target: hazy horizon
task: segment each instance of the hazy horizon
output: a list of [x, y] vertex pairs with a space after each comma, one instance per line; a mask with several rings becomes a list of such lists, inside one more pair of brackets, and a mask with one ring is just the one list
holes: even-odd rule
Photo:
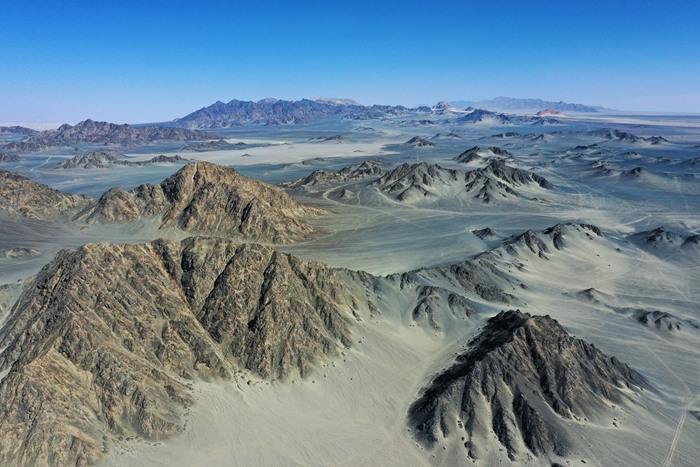
[[420, 105], [445, 100], [478, 100], [510, 96], [587, 104], [628, 111], [696, 113], [700, 107], [700, 62], [689, 60], [699, 39], [700, 6], [689, 1], [660, 4], [619, 1], [601, 10], [595, 5], [553, 5], [542, 2], [525, 5], [512, 1], [483, 5], [443, 2], [427, 8], [416, 2], [308, 4], [239, 2], [235, 5], [209, 4], [194, 8], [184, 2], [123, 2], [116, 6], [77, 2], [68, 5], [31, 1], [4, 5], [0, 52], [4, 65], [0, 70], [0, 122], [45, 123], [77, 122], [86, 118], [129, 123], [168, 121], [220, 100], [258, 100], [270, 96], [292, 100], [315, 96], [348, 97], [364, 104]]

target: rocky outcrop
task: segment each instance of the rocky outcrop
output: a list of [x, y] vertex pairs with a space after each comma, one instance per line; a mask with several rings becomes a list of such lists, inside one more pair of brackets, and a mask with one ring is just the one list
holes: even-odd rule
[[439, 165], [422, 162], [414, 164], [402, 164], [396, 167], [372, 183], [383, 192], [400, 201], [406, 201], [435, 196], [442, 190], [460, 183], [464, 179], [464, 174], [456, 170], [445, 168]]
[[126, 222], [144, 218], [158, 218], [162, 228], [174, 228], [193, 233], [243, 237], [268, 242], [285, 243], [308, 238], [315, 230], [305, 221], [310, 217], [317, 215], [320, 211], [302, 205], [294, 200], [281, 189], [243, 176], [233, 169], [205, 162], [192, 162], [157, 185], [145, 184], [128, 191], [116, 187], [108, 191], [93, 205], [80, 214], [78, 218], [89, 223]]
[[497, 233], [492, 229], [489, 227], [485, 227], [487, 228], [480, 229], [476, 229], [471, 231], [474, 235], [483, 240], [490, 240], [494, 239], [498, 237]]
[[350, 323], [355, 312], [368, 310], [354, 295], [365, 297], [361, 274], [328, 268], [258, 245], [240, 245], [224, 239], [189, 238], [181, 242], [157, 241], [140, 245], [88, 244], [75, 251], [64, 250], [27, 285], [0, 334], [0, 374], [6, 374], [0, 383], [0, 435], [0, 462], [4, 465], [85, 465], [95, 461], [121, 437], [162, 439], [183, 429], [182, 411], [193, 402], [190, 383], [197, 378], [228, 378], [238, 367], [264, 378], [283, 378], [293, 373], [308, 374], [315, 362], [350, 344]]
[[627, 239], [640, 247], [651, 251], [658, 254], [664, 254], [682, 252], [686, 255], [696, 253], [700, 253], [700, 234], [696, 234], [684, 232], [672, 231], [661, 226], [651, 230], [639, 232], [628, 236]]
[[102, 151], [94, 151], [83, 154], [77, 155], [58, 164], [55, 168], [67, 169], [82, 168], [86, 169], [97, 168], [105, 168], [120, 164], [125, 161], [110, 153]]
[[606, 410], [610, 403], [620, 403], [627, 399], [628, 390], [636, 391], [647, 386], [643, 376], [615, 358], [607, 356], [593, 345], [569, 335], [557, 321], [547, 316], [534, 316], [516, 311], [505, 311], [490, 319], [478, 336], [469, 342], [467, 350], [448, 368], [434, 377], [408, 411], [408, 422], [415, 437], [428, 448], [461, 438], [467, 456], [477, 459], [485, 454], [484, 448], [494, 437], [511, 461], [525, 460], [530, 454], [543, 457], [567, 455], [571, 442], [567, 435], [565, 421], [594, 419]]
[[202, 152], [226, 150], [234, 150], [247, 148], [251, 146], [243, 142], [231, 143], [223, 139], [202, 142], [192, 143], [185, 146], [183, 149], [198, 152]]
[[567, 244], [567, 237], [572, 236], [584, 236], [589, 239], [604, 236], [598, 227], [590, 224], [570, 223], [561, 223], [540, 231], [533, 230], [529, 230], [521, 234], [515, 235], [504, 240], [503, 244], [500, 248], [514, 256], [518, 256], [520, 251], [527, 251], [541, 258], [546, 258], [551, 252], [564, 249]]
[[513, 158], [512, 154], [506, 150], [499, 147], [493, 146], [487, 148], [483, 148], [479, 146], [474, 146], [457, 155], [454, 159], [455, 161], [466, 164], [478, 162], [488, 159], [504, 159], [508, 160]]
[[403, 145], [417, 148], [424, 147], [428, 147], [435, 146], [435, 143], [426, 138], [418, 136], [414, 136], [405, 142]]
[[280, 184], [282, 187], [291, 189], [321, 187], [342, 183], [353, 182], [379, 176], [385, 172], [384, 163], [379, 160], [366, 160], [361, 163], [348, 166], [336, 171], [316, 170], [307, 176], [297, 180]]
[[54, 219], [69, 216], [89, 204], [92, 200], [85, 196], [66, 193], [51, 188], [46, 185], [35, 182], [27, 178], [14, 173], [0, 170], [0, 212], [6, 215], [42, 219]]
[[448, 315], [457, 318], [469, 318], [475, 313], [475, 309], [469, 300], [461, 295], [455, 293], [443, 288], [425, 285], [420, 285], [415, 288], [417, 295], [415, 305], [411, 311], [411, 316], [414, 322], [421, 324], [425, 323], [431, 328], [438, 331], [442, 330], [446, 327], [444, 323]]
[[472, 193], [475, 198], [485, 203], [489, 203], [506, 199], [522, 197], [521, 193], [516, 188], [520, 186], [535, 185], [541, 188], [549, 190], [554, 188], [548, 180], [532, 172], [510, 166], [498, 159], [493, 159], [484, 167], [467, 172], [465, 180], [465, 188], [467, 192]]
[[604, 128], [590, 131], [586, 135], [597, 137], [601, 137], [607, 140], [636, 144], [634, 143], [647, 143], [653, 145], [657, 145], [670, 142], [661, 136], [642, 137], [616, 129]]

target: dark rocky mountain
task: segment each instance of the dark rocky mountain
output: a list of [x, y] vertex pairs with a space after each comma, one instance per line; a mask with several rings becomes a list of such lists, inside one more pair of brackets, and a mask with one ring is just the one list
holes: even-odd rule
[[504, 149], [494, 146], [483, 148], [479, 146], [473, 146], [455, 157], [454, 160], [461, 163], [471, 163], [478, 162], [490, 157], [494, 157], [507, 159], [511, 159], [514, 157], [511, 153]]
[[643, 137], [638, 136], [631, 133], [626, 132], [616, 129], [604, 128], [602, 129], [592, 130], [587, 133], [589, 136], [600, 137], [608, 140], [631, 143], [636, 143], [645, 142], [653, 145], [657, 145], [663, 143], [668, 143], [669, 141], [664, 138], [659, 136]]
[[460, 112], [460, 109], [458, 109], [448, 102], [446, 101], [440, 101], [432, 107], [432, 113], [438, 115], [442, 115]]
[[15, 154], [11, 154], [3, 153], [0, 152], [0, 163], [2, 163], [17, 162], [21, 160], [19, 156]]
[[383, 161], [378, 160], [366, 160], [361, 163], [348, 166], [336, 171], [316, 170], [307, 176], [297, 180], [280, 184], [281, 187], [293, 189], [302, 188], [324, 187], [340, 183], [344, 183], [362, 180], [382, 175], [385, 170]]
[[32, 129], [20, 126], [0, 126], [0, 136], [28, 136], [37, 133], [37, 130]]
[[105, 122], [99, 122], [88, 119], [73, 126], [66, 124], [61, 125], [58, 129], [39, 132], [31, 135], [21, 141], [8, 143], [0, 148], [7, 151], [28, 152], [38, 151], [51, 147], [73, 146], [80, 144], [97, 144], [131, 146], [151, 143], [159, 141], [180, 141], [209, 140], [212, 135], [206, 132], [189, 130], [180, 128], [160, 127], [134, 127], [127, 124], [117, 124]]
[[330, 357], [351, 344], [350, 324], [356, 311], [367, 312], [367, 305], [353, 296], [364, 296], [362, 274], [332, 269], [255, 244], [240, 245], [225, 239], [190, 238], [180, 242], [158, 240], [142, 245], [88, 244], [75, 251], [64, 250], [29, 283], [3, 328], [0, 344], [0, 371], [7, 372], [0, 382], [1, 465], [87, 465], [95, 462], [123, 438], [135, 437], [158, 441], [183, 430], [183, 411], [194, 402], [191, 386], [196, 379], [226, 379], [243, 370], [266, 380], [308, 374], [316, 361]]
[[[545, 259], [568, 247], [570, 243], [582, 238], [589, 240], [605, 236], [595, 225], [566, 223], [555, 225], [540, 231], [531, 230], [509, 237], [491, 249], [473, 256], [467, 260], [435, 267], [423, 268], [392, 276], [392, 280], [398, 281], [402, 289], [411, 284], [438, 286], [461, 292], [466, 297], [474, 296], [487, 301], [506, 304], [518, 303], [519, 299], [514, 295], [525, 285], [514, 278], [511, 272], [522, 268], [524, 259], [533, 257]], [[483, 232], [489, 229], [475, 232]]]
[[649, 174], [648, 170], [642, 167], [637, 167], [620, 172], [619, 177], [622, 179], [635, 181], [633, 180], [639, 180], [643, 178]]
[[353, 103], [335, 101], [302, 99], [297, 101], [291, 101], [275, 99], [264, 99], [256, 102], [250, 101], [243, 101], [234, 99], [226, 103], [219, 101], [209, 106], [200, 109], [174, 121], [177, 126], [189, 128], [226, 128], [249, 124], [276, 125], [307, 123], [326, 118], [333, 118], [354, 119], [358, 120], [400, 115], [416, 111], [429, 112], [430, 108], [416, 109], [411, 109], [401, 106], [389, 106], [379, 105], [365, 106]]
[[126, 162], [122, 158], [110, 153], [102, 151], [93, 151], [83, 154], [77, 155], [56, 165], [56, 168], [68, 169], [81, 168], [89, 169], [94, 168], [106, 168], [115, 165], [119, 165]]
[[454, 101], [452, 104], [459, 107], [476, 107], [494, 111], [534, 111], [544, 109], [552, 109], [561, 112], [574, 112], [591, 113], [603, 111], [602, 107], [593, 106], [573, 103], [550, 101], [539, 99], [529, 99], [505, 97], [498, 97], [493, 99], [478, 101]]
[[501, 446], [510, 461], [524, 461], [531, 455], [544, 458], [566, 457], [573, 443], [567, 434], [566, 426], [569, 420], [594, 420], [608, 409], [610, 403], [622, 403], [629, 399], [628, 391], [637, 391], [649, 386], [643, 376], [615, 358], [608, 356], [586, 341], [570, 336], [558, 322], [548, 316], [534, 316], [518, 311], [504, 311], [489, 320], [479, 335], [469, 342], [468, 349], [457, 357], [453, 365], [434, 377], [408, 411], [408, 422], [415, 437], [429, 449], [453, 439], [464, 445], [464, 454], [476, 460], [486, 454], [485, 445], [495, 442]]
[[664, 252], [671, 250], [683, 249], [687, 252], [696, 249], [700, 250], [700, 234], [683, 233], [667, 229], [661, 226], [654, 229], [633, 234], [626, 238], [641, 247], [648, 249], [658, 250]]
[[6, 215], [42, 219], [53, 219], [65, 217], [69, 217], [92, 202], [90, 198], [80, 195], [66, 193], [53, 189], [46, 185], [35, 182], [27, 178], [11, 172], [0, 170], [0, 212]]
[[490, 161], [488, 165], [483, 169], [476, 169], [492, 175], [502, 181], [515, 185], [524, 185], [532, 183], [538, 185], [542, 188], [549, 189], [554, 189], [553, 185], [544, 178], [532, 172], [510, 166], [501, 160], [494, 159]]
[[542, 110], [541, 110], [536, 113], [536, 116], [553, 116], [562, 115], [562, 112], [558, 110], [551, 108], [547, 108]]
[[518, 124], [523, 125], [527, 124], [532, 125], [557, 124], [558, 120], [552, 118], [536, 116], [512, 115], [486, 110], [482, 108], [476, 108], [468, 107], [465, 114], [451, 120], [456, 123], [482, 124], [497, 125], [514, 125]]
[[426, 138], [418, 136], [414, 136], [405, 142], [403, 145], [417, 148], [424, 147], [428, 147], [435, 146], [435, 143]]
[[474, 235], [483, 240], [490, 240], [498, 237], [498, 236], [494, 230], [489, 227], [485, 227], [487, 228], [480, 229], [476, 229], [471, 231]]
[[79, 168], [83, 169], [106, 168], [114, 166], [141, 166], [159, 163], [173, 163], [186, 162], [187, 160], [178, 155], [171, 156], [163, 155], [156, 156], [151, 159], [143, 161], [135, 161], [103, 151], [92, 151], [84, 154], [77, 155], [58, 164], [55, 168], [66, 169], [74, 169]]
[[544, 178], [532, 172], [510, 166], [501, 160], [497, 159], [492, 159], [485, 167], [476, 169], [466, 173], [465, 182], [465, 190], [473, 194], [474, 197], [482, 202], [489, 203], [504, 199], [515, 197], [521, 197], [521, 195], [517, 190], [518, 186], [534, 184], [544, 189], [552, 190], [554, 186]]
[[632, 317], [636, 322], [653, 330], [668, 333], [674, 333], [685, 329], [697, 332], [700, 328], [699, 324], [692, 320], [680, 318], [671, 313], [655, 309], [650, 309], [627, 307], [615, 307], [615, 311]]
[[459, 170], [445, 168], [439, 165], [423, 162], [412, 164], [405, 163], [396, 167], [375, 181], [373, 185], [384, 193], [399, 201], [416, 201], [428, 198], [437, 199], [453, 199], [460, 196], [467, 195], [486, 203], [523, 196], [516, 189], [521, 186], [534, 185], [544, 189], [553, 189], [552, 185], [543, 177], [528, 171], [506, 165], [504, 161], [492, 157], [486, 166], [466, 172]]
[[502, 124], [509, 124], [514, 122], [513, 118], [504, 114], [476, 108], [467, 108], [468, 113], [455, 119], [456, 122], [461, 123], [479, 123]]
[[328, 136], [320, 136], [312, 138], [310, 138], [310, 141], [313, 142], [321, 143], [326, 142], [330, 142], [341, 143], [345, 141], [345, 138], [341, 135], [330, 135]]
[[431, 139], [436, 140], [444, 139], [445, 140], [453, 140], [462, 139], [462, 136], [454, 132], [450, 131], [451, 132], [443, 133], [437, 133], [431, 137]]
[[183, 149], [198, 152], [203, 152], [225, 150], [231, 150], [244, 149], [252, 146], [243, 142], [231, 143], [223, 139], [222, 139], [208, 141], [191, 143], [186, 145]]
[[319, 210], [301, 205], [281, 189], [243, 176], [233, 169], [205, 162], [191, 162], [157, 185], [145, 184], [128, 191], [118, 188], [114, 188], [104, 193], [97, 202], [81, 213], [77, 218], [90, 223], [126, 222], [146, 218], [157, 218], [161, 223], [161, 228], [176, 228], [188, 232], [214, 235], [237, 236], [269, 242], [286, 243], [307, 238], [316, 231], [306, 222], [309, 218], [319, 214]]
[[440, 190], [461, 183], [464, 179], [464, 174], [457, 170], [445, 168], [436, 164], [431, 164], [424, 162], [413, 164], [402, 163], [372, 183], [383, 192], [400, 201], [436, 196]]

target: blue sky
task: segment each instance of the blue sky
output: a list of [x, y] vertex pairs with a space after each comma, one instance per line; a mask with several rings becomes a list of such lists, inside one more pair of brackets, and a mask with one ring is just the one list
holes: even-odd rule
[[363, 103], [428, 104], [441, 100], [480, 99], [498, 96], [533, 97], [601, 105], [622, 109], [700, 113], [700, 1], [460, 1], [440, 2], [324, 1], [185, 2], [131, 1], [108, 2], [7, 0], [0, 5], [0, 122], [76, 122], [87, 117], [119, 122], [167, 121], [218, 100], [323, 96], [350, 97]]

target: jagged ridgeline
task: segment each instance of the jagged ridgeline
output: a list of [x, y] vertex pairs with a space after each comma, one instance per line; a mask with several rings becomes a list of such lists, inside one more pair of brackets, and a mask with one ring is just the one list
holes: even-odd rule
[[62, 250], [23, 292], [6, 323], [0, 343], [0, 374], [6, 373], [0, 384], [0, 434], [0, 465], [82, 465], [96, 461], [110, 439], [135, 435], [157, 440], [182, 430], [182, 410], [194, 401], [188, 386], [197, 378], [228, 378], [240, 368], [264, 378], [283, 378], [295, 373], [305, 375], [316, 360], [333, 355], [350, 343], [350, 322], [356, 314], [368, 314], [365, 282], [369, 276], [302, 260], [261, 245], [236, 243], [222, 239], [189, 238], [181, 242], [159, 240], [142, 245], [88, 244], [74, 251]]
[[590, 420], [606, 410], [610, 403], [618, 403], [629, 397], [629, 393], [648, 386], [643, 376], [615, 358], [607, 356], [591, 344], [571, 336], [550, 316], [534, 316], [517, 311], [506, 311], [490, 319], [480, 334], [470, 342], [466, 351], [458, 356], [454, 364], [436, 376], [409, 409], [408, 416], [409, 425], [417, 439], [428, 447], [447, 444], [451, 440], [463, 446], [465, 456], [475, 459], [487, 456], [487, 446], [493, 446], [495, 439], [511, 461], [524, 461], [531, 455], [554, 458], [566, 455], [573, 442], [567, 437], [566, 420]]
[[315, 231], [305, 220], [318, 214], [322, 211], [299, 204], [282, 189], [242, 176], [234, 169], [205, 162], [191, 162], [159, 184], [143, 184], [129, 191], [118, 188], [114, 188], [104, 193], [96, 203], [76, 217], [89, 223], [129, 222], [144, 218], [155, 218], [161, 221], [161, 228], [175, 228], [197, 234], [229, 236], [233, 235], [265, 242], [286, 243], [309, 238]]
[[10, 216], [17, 216], [31, 218], [55, 218], [66, 217], [85, 207], [92, 201], [89, 197], [61, 192], [43, 184], [37, 183], [25, 177], [8, 171], [0, 170], [0, 213]]

